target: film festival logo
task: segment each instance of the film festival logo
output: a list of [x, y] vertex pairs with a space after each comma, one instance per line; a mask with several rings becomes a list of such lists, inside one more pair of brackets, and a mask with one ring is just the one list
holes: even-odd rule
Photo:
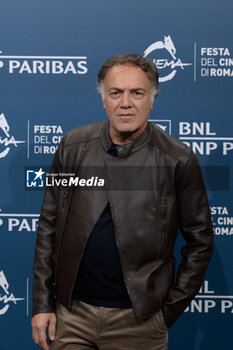
[[10, 294], [9, 289], [9, 285], [5, 275], [3, 271], [0, 271], [0, 316], [5, 314], [8, 310], [11, 304], [15, 304], [16, 305], [18, 301], [22, 301], [26, 299], [24, 298], [16, 298], [12, 292]]
[[19, 141], [15, 140], [14, 136], [10, 135], [10, 128], [8, 123], [3, 113], [1, 113], [0, 116], [0, 158], [2, 158], [6, 157], [10, 150], [12, 146], [17, 147], [18, 147], [18, 144], [23, 143], [25, 143], [25, 141]]
[[170, 35], [164, 37], [164, 41], [158, 41], [152, 44], [146, 49], [144, 53], [144, 57], [151, 58], [156, 65], [159, 70], [159, 82], [165, 82], [173, 79], [177, 72], [177, 69], [182, 69], [183, 71], [186, 66], [191, 66], [193, 63], [186, 63], [182, 62], [181, 58], [177, 57], [176, 52], [176, 48], [172, 40]]

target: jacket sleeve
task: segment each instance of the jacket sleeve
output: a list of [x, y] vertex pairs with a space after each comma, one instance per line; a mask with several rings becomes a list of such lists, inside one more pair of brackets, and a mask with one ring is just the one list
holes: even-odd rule
[[183, 312], [198, 292], [201, 286], [212, 253], [213, 245], [213, 231], [207, 196], [199, 164], [195, 155], [192, 151], [185, 166], [179, 167], [177, 174], [178, 217], [180, 231], [186, 243], [181, 250], [182, 260], [178, 268], [175, 284], [170, 289], [167, 297], [163, 305], [163, 310], [165, 322], [169, 328]]
[[[57, 222], [58, 198], [59, 190], [58, 186], [53, 186], [46, 189], [40, 216], [39, 220], [37, 236], [33, 270], [34, 275], [33, 288], [33, 315], [40, 313], [47, 313], [55, 311], [55, 301], [53, 287], [54, 278], [53, 273], [54, 249], [55, 241], [55, 237]], [[62, 140], [55, 155], [50, 172], [58, 172], [62, 167], [62, 146], [63, 142]]]

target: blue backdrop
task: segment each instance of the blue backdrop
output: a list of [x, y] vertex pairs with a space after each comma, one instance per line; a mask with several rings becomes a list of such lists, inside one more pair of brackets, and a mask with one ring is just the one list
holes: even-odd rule
[[[96, 77], [101, 64], [110, 56], [122, 53], [140, 53], [156, 60], [160, 71], [161, 89], [150, 118], [174, 136], [187, 144], [194, 150], [203, 166], [215, 166], [205, 173], [215, 233], [215, 250], [202, 289], [186, 311], [171, 329], [169, 335], [170, 350], [207, 350], [232, 349], [231, 339], [233, 304], [232, 252], [233, 244], [232, 165], [233, 146], [232, 123], [232, 90], [233, 68], [232, 19], [233, 4], [230, 0], [216, 1], [163, 0], [164, 2], [131, 0], [114, 2], [107, 0], [96, 1], [90, 0], [51, 1], [2, 0], [0, 6], [0, 200], [0, 348], [6, 350], [30, 350], [38, 348], [32, 342], [30, 324], [32, 296], [32, 267], [37, 223], [44, 192], [30, 190], [30, 181], [24, 167], [39, 169], [50, 164], [61, 136], [73, 127], [102, 120], [107, 118], [96, 90]], [[179, 253], [180, 239], [177, 243], [177, 256]]]

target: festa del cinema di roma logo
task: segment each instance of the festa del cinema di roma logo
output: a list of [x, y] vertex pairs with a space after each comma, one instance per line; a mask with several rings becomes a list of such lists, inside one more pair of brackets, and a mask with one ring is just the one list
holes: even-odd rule
[[184, 67], [192, 65], [192, 63], [183, 63], [181, 59], [176, 56], [176, 48], [172, 40], [170, 35], [164, 37], [164, 41], [158, 41], [152, 44], [146, 49], [144, 53], [144, 57], [151, 58], [156, 65], [159, 70], [159, 82], [165, 82], [173, 79], [177, 72], [177, 68], [184, 70]]
[[14, 136], [10, 135], [10, 128], [8, 123], [3, 113], [1, 113], [0, 116], [0, 158], [2, 158], [6, 157], [9, 152], [11, 148], [11, 146], [17, 147], [18, 145], [19, 144], [27, 142], [25, 141], [19, 141], [15, 140]]
[[3, 271], [0, 271], [0, 316], [5, 314], [8, 310], [10, 306], [10, 303], [17, 304], [18, 301], [22, 301], [26, 299], [24, 298], [16, 298], [13, 293], [10, 293], [9, 290], [9, 285], [5, 275]]

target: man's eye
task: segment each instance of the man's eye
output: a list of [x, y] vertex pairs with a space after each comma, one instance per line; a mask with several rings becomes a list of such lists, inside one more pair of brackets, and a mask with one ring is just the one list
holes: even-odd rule
[[118, 91], [114, 91], [109, 94], [114, 97], [119, 95], [120, 92]]
[[133, 93], [135, 97], [139, 98], [143, 97], [143, 93], [140, 91], [134, 91], [134, 93]]

